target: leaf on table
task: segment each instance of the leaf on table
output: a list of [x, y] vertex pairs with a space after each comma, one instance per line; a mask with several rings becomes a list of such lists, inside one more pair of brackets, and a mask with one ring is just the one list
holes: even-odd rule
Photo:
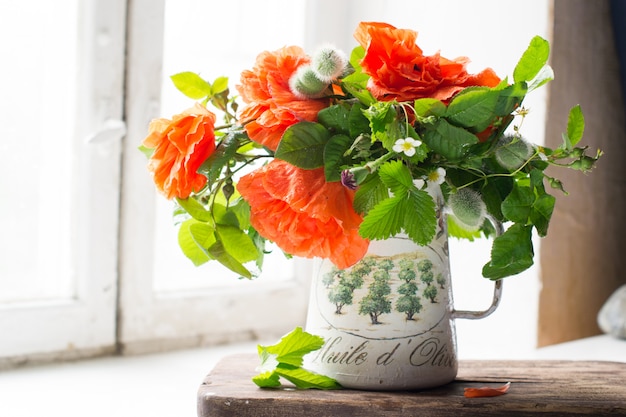
[[470, 388], [465, 388], [464, 392], [464, 396], [467, 398], [490, 397], [498, 396], [503, 395], [507, 392], [511, 384], [509, 382], [499, 387], [494, 388], [490, 387]]
[[275, 388], [281, 386], [280, 377], [285, 378], [300, 389], [341, 389], [340, 385], [332, 378], [314, 373], [302, 368], [303, 357], [307, 354], [321, 348], [324, 343], [324, 338], [303, 331], [301, 327], [297, 327], [274, 345], [257, 347], [258, 352], [261, 363], [257, 370], [260, 374], [252, 378], [253, 382], [261, 388]]

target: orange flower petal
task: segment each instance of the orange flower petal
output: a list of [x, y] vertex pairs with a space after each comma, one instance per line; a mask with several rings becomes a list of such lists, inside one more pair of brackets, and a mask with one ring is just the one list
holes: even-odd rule
[[144, 146], [154, 150], [148, 162], [148, 170], [152, 173], [156, 188], [169, 199], [176, 197], [186, 199], [192, 192], [199, 191], [203, 188], [207, 180], [205, 176], [197, 173], [200, 166], [215, 150], [215, 138], [214, 131], [215, 115], [196, 102], [195, 106], [169, 119], [155, 119], [150, 123], [148, 136], [143, 141]]
[[500, 80], [490, 68], [476, 75], [467, 74], [466, 66], [470, 60], [464, 57], [451, 60], [438, 55], [424, 56], [422, 50], [415, 43], [417, 33], [411, 30], [399, 29], [387, 24], [372, 22], [362, 22], [353, 35], [365, 50], [365, 54], [360, 63], [364, 72], [371, 77], [368, 83], [368, 89], [379, 100], [411, 101], [416, 99], [430, 97], [445, 101], [449, 100], [452, 96], [465, 87], [486, 85], [491, 87], [497, 85]]
[[242, 72], [240, 82], [237, 88], [244, 103], [239, 112], [239, 117], [251, 139], [256, 142], [272, 150], [276, 149], [285, 130], [290, 126], [300, 121], [316, 121], [318, 112], [328, 106], [328, 101], [324, 99], [302, 99], [295, 96], [291, 91], [289, 85], [289, 79], [301, 65], [309, 64], [310, 60], [302, 48], [295, 46], [283, 48], [273, 52], [262, 52], [257, 58], [255, 66], [252, 70]]
[[323, 169], [303, 170], [283, 161], [276, 159], [263, 167], [241, 178], [236, 187], [245, 200], [250, 204], [251, 212], [250, 220], [253, 227], [264, 237], [276, 243], [281, 249], [290, 254], [309, 258], [320, 257], [329, 259], [338, 267], [344, 269], [359, 261], [366, 253], [369, 242], [358, 235], [358, 228], [362, 220], [352, 207], [354, 192], [345, 188], [339, 183], [325, 183]]
[[503, 395], [507, 392], [510, 387], [511, 383], [507, 381], [507, 383], [499, 387], [495, 388], [488, 387], [474, 388], [464, 388], [464, 396], [468, 398], [491, 397]]

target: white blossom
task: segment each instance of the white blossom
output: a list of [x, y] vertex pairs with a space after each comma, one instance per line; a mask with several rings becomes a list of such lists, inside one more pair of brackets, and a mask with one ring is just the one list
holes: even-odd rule
[[408, 137], [404, 139], [399, 139], [394, 143], [393, 150], [398, 153], [403, 153], [409, 157], [413, 156], [416, 152], [416, 148], [420, 146], [422, 142], [413, 138]]

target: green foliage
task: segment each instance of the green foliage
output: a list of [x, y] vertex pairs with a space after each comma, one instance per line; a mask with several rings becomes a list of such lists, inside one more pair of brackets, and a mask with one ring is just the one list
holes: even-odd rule
[[284, 160], [298, 167], [305, 169], [312, 169], [324, 166], [324, 158], [323, 160], [324, 149], [329, 140], [330, 136], [328, 130], [322, 125], [318, 123], [308, 122], [300, 122], [289, 127], [284, 133], [275, 154], [276, 158]]
[[515, 82], [530, 82], [536, 77], [547, 63], [550, 51], [550, 45], [546, 40], [536, 35], [531, 41], [529, 46], [523, 54], [513, 72], [513, 77]]
[[[212, 105], [223, 113], [226, 124], [215, 128], [216, 148], [202, 163], [197, 172], [207, 177], [206, 186], [186, 199], [177, 201], [176, 220], [180, 226], [178, 241], [183, 252], [196, 266], [211, 261], [218, 261], [242, 277], [254, 277], [248, 264], [254, 263], [261, 269], [265, 253], [265, 239], [250, 224], [250, 208], [237, 192], [236, 178], [256, 162], [277, 158], [307, 170], [323, 167], [326, 182], [343, 182], [345, 186], [356, 190], [352, 208], [364, 218], [358, 232], [361, 237], [371, 240], [385, 239], [403, 233], [420, 246], [429, 244], [437, 230], [437, 214], [441, 209], [422, 185], [437, 168], [445, 169], [445, 181], [442, 185], [443, 197], [449, 207], [458, 194], [478, 195], [482, 200], [474, 223], [467, 225], [453, 216], [443, 216], [450, 236], [471, 240], [484, 236], [494, 236], [495, 228], [485, 217], [503, 223], [506, 232], [494, 240], [490, 260], [482, 270], [486, 278], [498, 279], [524, 271], [533, 264], [532, 235], [547, 235], [556, 200], [545, 188], [565, 192], [565, 186], [559, 179], [547, 174], [549, 166], [590, 172], [603, 152], [588, 153], [587, 147], [579, 146], [586, 128], [581, 106], [574, 106], [569, 113], [562, 145], [555, 149], [535, 145], [523, 139], [520, 130], [529, 111], [522, 106], [526, 95], [554, 78], [549, 62], [550, 44], [538, 35], [532, 39], [513, 70], [512, 81], [505, 77], [496, 87], [476, 86], [464, 88], [444, 102], [431, 97], [404, 102], [376, 99], [367, 88], [370, 78], [359, 65], [366, 52], [360, 45], [352, 50], [349, 65], [329, 89], [324, 85], [324, 100], [330, 104], [317, 113], [316, 121], [300, 121], [285, 129], [276, 151], [272, 151], [250, 140], [242, 122], [238, 121], [236, 97], [231, 95], [226, 76], [209, 81], [192, 72], [182, 72], [171, 76], [174, 86], [190, 99]], [[374, 268], [364, 260], [348, 274], [329, 275], [327, 284], [339, 312], [344, 304], [351, 303], [352, 292]], [[383, 295], [371, 292], [360, 307], [375, 321], [386, 309]], [[420, 270], [424, 298], [436, 299], [437, 284], [444, 286], [430, 269]], [[413, 269], [400, 265], [399, 278], [407, 283], [417, 279]], [[397, 152], [392, 149], [398, 140], [417, 144], [413, 148]], [[152, 157], [153, 149], [139, 148], [148, 157]], [[276, 384], [276, 373], [265, 383]], [[410, 301], [407, 297], [403, 302], [408, 314]], [[377, 265], [375, 275], [386, 267]]]
[[407, 167], [399, 161], [393, 161], [380, 166], [379, 173], [380, 180], [393, 195], [381, 200], [370, 209], [364, 219], [359, 231], [362, 236], [369, 239], [386, 239], [403, 231], [412, 239], [420, 244], [424, 245], [430, 242], [436, 228], [435, 207], [434, 201], [426, 191], [420, 190], [413, 184], [411, 174]]
[[471, 145], [478, 143], [478, 138], [468, 130], [453, 125], [445, 119], [442, 118], [432, 125], [426, 126], [426, 131], [422, 137], [430, 149], [438, 154], [443, 158], [453, 161], [460, 161], [469, 153]]
[[531, 237], [532, 226], [515, 223], [506, 230], [502, 235], [495, 238], [493, 244], [491, 255], [491, 259], [483, 268], [482, 272], [484, 277], [494, 279], [498, 279], [507, 276], [517, 274], [527, 269], [533, 265], [534, 252]]
[[202, 99], [213, 94], [213, 90], [211, 84], [206, 81], [196, 74], [192, 72], [183, 72], [171, 76], [170, 78], [178, 90], [191, 99], [197, 100]]
[[565, 143], [566, 149], [571, 149], [582, 139], [584, 131], [585, 123], [584, 116], [582, 112], [581, 107], [578, 105], [572, 108], [569, 113], [567, 125], [567, 133]]
[[474, 88], [458, 95], [451, 101], [446, 110], [446, 118], [452, 123], [461, 127], [472, 128], [477, 132], [483, 131], [493, 122], [495, 115], [495, 110], [499, 96], [498, 92], [489, 88]]
[[283, 337], [277, 344], [269, 346], [258, 346], [258, 353], [262, 364], [257, 368], [260, 373], [252, 379], [255, 384], [262, 388], [273, 388], [281, 386], [280, 377], [284, 378], [293, 384], [299, 389], [337, 389], [342, 388], [334, 379], [314, 373], [302, 368], [304, 355], [319, 349], [325, 344], [323, 338], [303, 331], [301, 327], [298, 327]]

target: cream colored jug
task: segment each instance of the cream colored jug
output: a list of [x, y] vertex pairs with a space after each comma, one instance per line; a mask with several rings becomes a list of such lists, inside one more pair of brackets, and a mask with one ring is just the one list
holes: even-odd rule
[[[304, 366], [308, 369], [334, 378], [345, 388], [373, 390], [414, 390], [444, 385], [456, 378], [458, 363], [454, 320], [458, 318], [478, 319], [486, 317], [496, 309], [501, 296], [501, 281], [496, 281], [492, 305], [483, 312], [456, 311], [453, 306], [446, 225], [442, 194], [433, 192], [438, 205], [439, 227], [430, 245], [420, 247], [405, 236], [398, 236], [385, 240], [371, 242], [367, 255], [355, 265], [345, 270], [339, 270], [327, 260], [317, 261], [315, 268], [311, 291], [306, 330], [324, 338], [325, 344], [321, 349], [306, 356]], [[498, 233], [502, 232], [502, 226], [493, 221]]]

